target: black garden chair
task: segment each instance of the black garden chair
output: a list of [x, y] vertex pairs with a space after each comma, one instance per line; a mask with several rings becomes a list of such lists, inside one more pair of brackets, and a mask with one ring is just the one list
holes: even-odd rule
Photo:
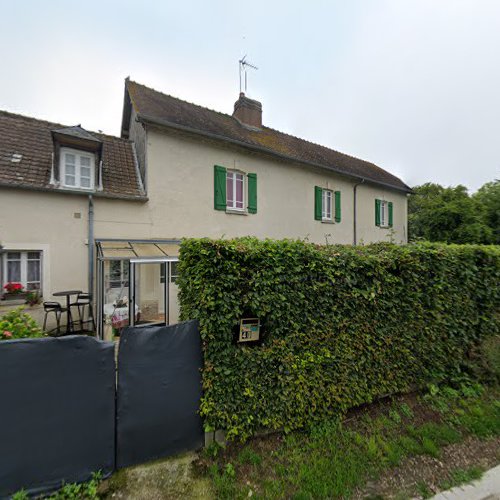
[[43, 303], [43, 307], [45, 312], [43, 326], [43, 330], [46, 331], [46, 327], [47, 321], [49, 314], [53, 313], [55, 316], [57, 327], [50, 330], [46, 333], [52, 334], [55, 331], [57, 331], [57, 335], [61, 335], [60, 325], [61, 327], [61, 318], [63, 313], [67, 312], [67, 309], [63, 307], [59, 302], [53, 301], [47, 301]]
[[[92, 331], [95, 331], [96, 329], [93, 313], [92, 302], [92, 298], [91, 294], [82, 292], [78, 294], [76, 300], [70, 304], [70, 308], [76, 307], [78, 311], [78, 321], [80, 325], [80, 330], [84, 332], [84, 324], [90, 323], [92, 326]], [[85, 316], [86, 308], [88, 308], [87, 315], [87, 320], [85, 320]], [[74, 324], [73, 329], [74, 331]]]

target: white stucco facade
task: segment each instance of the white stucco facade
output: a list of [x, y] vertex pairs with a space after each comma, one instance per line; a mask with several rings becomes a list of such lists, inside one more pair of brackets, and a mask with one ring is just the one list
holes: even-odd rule
[[[148, 200], [138, 201], [101, 198], [97, 193], [93, 196], [94, 210], [94, 235], [96, 239], [180, 239], [184, 237], [230, 238], [249, 235], [261, 238], [298, 238], [317, 243], [335, 243], [352, 244], [354, 239], [354, 187], [357, 181], [324, 169], [289, 163], [221, 144], [150, 128], [142, 138], [144, 151], [140, 153], [145, 163], [142, 167]], [[42, 287], [44, 299], [49, 300], [54, 291], [65, 289], [88, 289], [88, 195], [71, 194], [0, 187], [0, 244], [7, 250], [38, 250], [42, 252]], [[366, 183], [357, 186], [357, 243], [391, 241], [404, 244], [407, 239], [407, 196], [405, 192]], [[214, 209], [214, 165], [257, 175], [257, 213], [234, 214]], [[341, 192], [341, 222], [326, 223], [314, 219], [314, 186]], [[387, 200], [393, 203], [393, 228], [382, 228], [375, 225], [375, 199]]]
[[[316, 243], [337, 243], [352, 244], [354, 237], [354, 180], [323, 169], [288, 163], [198, 140], [176, 136], [153, 130], [147, 133], [148, 150], [147, 179], [151, 223], [155, 238], [166, 232], [171, 237], [233, 237], [250, 235], [260, 238], [300, 238]], [[373, 184], [362, 184], [357, 187], [357, 211], [358, 242], [393, 241], [400, 243], [406, 242], [407, 224], [407, 200], [406, 193], [377, 186]], [[214, 210], [214, 164], [244, 172], [257, 174], [258, 209], [256, 214], [241, 215]], [[342, 217], [339, 223], [325, 223], [314, 219], [314, 186], [341, 192]], [[375, 222], [375, 198], [394, 202], [394, 223], [392, 229], [376, 227]]]

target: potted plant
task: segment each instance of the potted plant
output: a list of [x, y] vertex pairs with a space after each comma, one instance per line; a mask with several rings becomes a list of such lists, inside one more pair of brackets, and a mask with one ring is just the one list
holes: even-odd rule
[[32, 307], [41, 303], [41, 299], [40, 295], [38, 291], [31, 291], [26, 293], [26, 299], [25, 303]]
[[5, 300], [26, 300], [27, 293], [24, 289], [23, 285], [21, 283], [13, 282], [9, 282], [3, 286], [5, 291], [3, 298]]

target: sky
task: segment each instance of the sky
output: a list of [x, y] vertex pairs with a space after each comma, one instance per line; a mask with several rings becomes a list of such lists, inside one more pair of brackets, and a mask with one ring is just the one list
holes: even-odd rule
[[126, 77], [163, 92], [229, 114], [239, 93], [238, 61], [244, 54], [259, 70], [249, 70], [247, 95], [262, 102], [265, 125], [376, 163], [413, 186], [428, 182], [450, 185], [464, 184], [473, 192], [484, 183], [500, 177], [500, 0], [301, 0], [233, 1], [69, 0], [0, 0], [0, 109], [68, 125], [82, 124], [85, 129], [119, 135]]

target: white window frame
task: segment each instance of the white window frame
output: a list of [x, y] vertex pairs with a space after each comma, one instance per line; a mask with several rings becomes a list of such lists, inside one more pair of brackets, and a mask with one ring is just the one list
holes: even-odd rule
[[[95, 154], [84, 151], [65, 147], [61, 147], [60, 152], [60, 180], [61, 186], [67, 189], [74, 189], [92, 191], [95, 189]], [[75, 156], [75, 183], [74, 185], [66, 183], [66, 154], [71, 154]], [[88, 187], [81, 185], [81, 158], [86, 158], [90, 160], [90, 186]]]
[[[326, 189], [322, 189], [322, 221], [329, 222], [333, 222], [334, 212], [334, 195], [333, 190]], [[329, 212], [328, 209], [328, 198], [329, 200]]]
[[379, 214], [380, 222], [380, 227], [385, 228], [389, 227], [389, 202], [384, 200], [380, 200], [380, 210]]
[[178, 265], [179, 263], [178, 261], [174, 261], [170, 263], [170, 282], [174, 284], [177, 282], [177, 278], [179, 277]]
[[[129, 288], [129, 260], [111, 260], [109, 266], [108, 284], [110, 289], [114, 289]], [[112, 279], [111, 270], [112, 265], [116, 262], [118, 262], [120, 267], [119, 274], [119, 280], [115, 279]]]
[[[166, 261], [165, 266], [170, 265], [170, 269], [169, 274], [170, 282], [171, 284], [175, 284], [179, 275], [178, 269], [178, 265], [179, 261], [170, 261], [172, 262], [167, 262]], [[165, 283], [165, 274], [166, 268], [163, 268], [161, 272], [160, 281], [161, 283]]]
[[[10, 282], [8, 279], [8, 262], [15, 259], [8, 259], [8, 253], [20, 253], [20, 266], [21, 278], [18, 282], [22, 284], [24, 288], [24, 291], [35, 291], [42, 295], [43, 295], [44, 275], [43, 254], [43, 250], [36, 250], [32, 249], [28, 250], [13, 249], [9, 248], [10, 249], [5, 249], [2, 255], [2, 275], [1, 286], [2, 284], [1, 292], [5, 294], [5, 290], [3, 287]], [[32, 281], [28, 282], [28, 260], [37, 260], [39, 263], [39, 269], [40, 281]], [[28, 254], [34, 252], [39, 253], [39, 259], [28, 259]], [[38, 283], [39, 287], [36, 289], [28, 290], [28, 283]]]
[[[236, 170], [227, 170], [226, 173], [226, 187], [227, 185], [228, 178], [231, 174], [232, 178], [233, 190], [233, 196], [232, 205], [229, 204], [229, 200], [227, 196], [227, 187], [226, 190], [226, 210], [231, 211], [246, 212], [246, 174], [240, 171]], [[242, 180], [242, 207], [236, 207], [236, 194], [237, 176], [241, 176]]]

